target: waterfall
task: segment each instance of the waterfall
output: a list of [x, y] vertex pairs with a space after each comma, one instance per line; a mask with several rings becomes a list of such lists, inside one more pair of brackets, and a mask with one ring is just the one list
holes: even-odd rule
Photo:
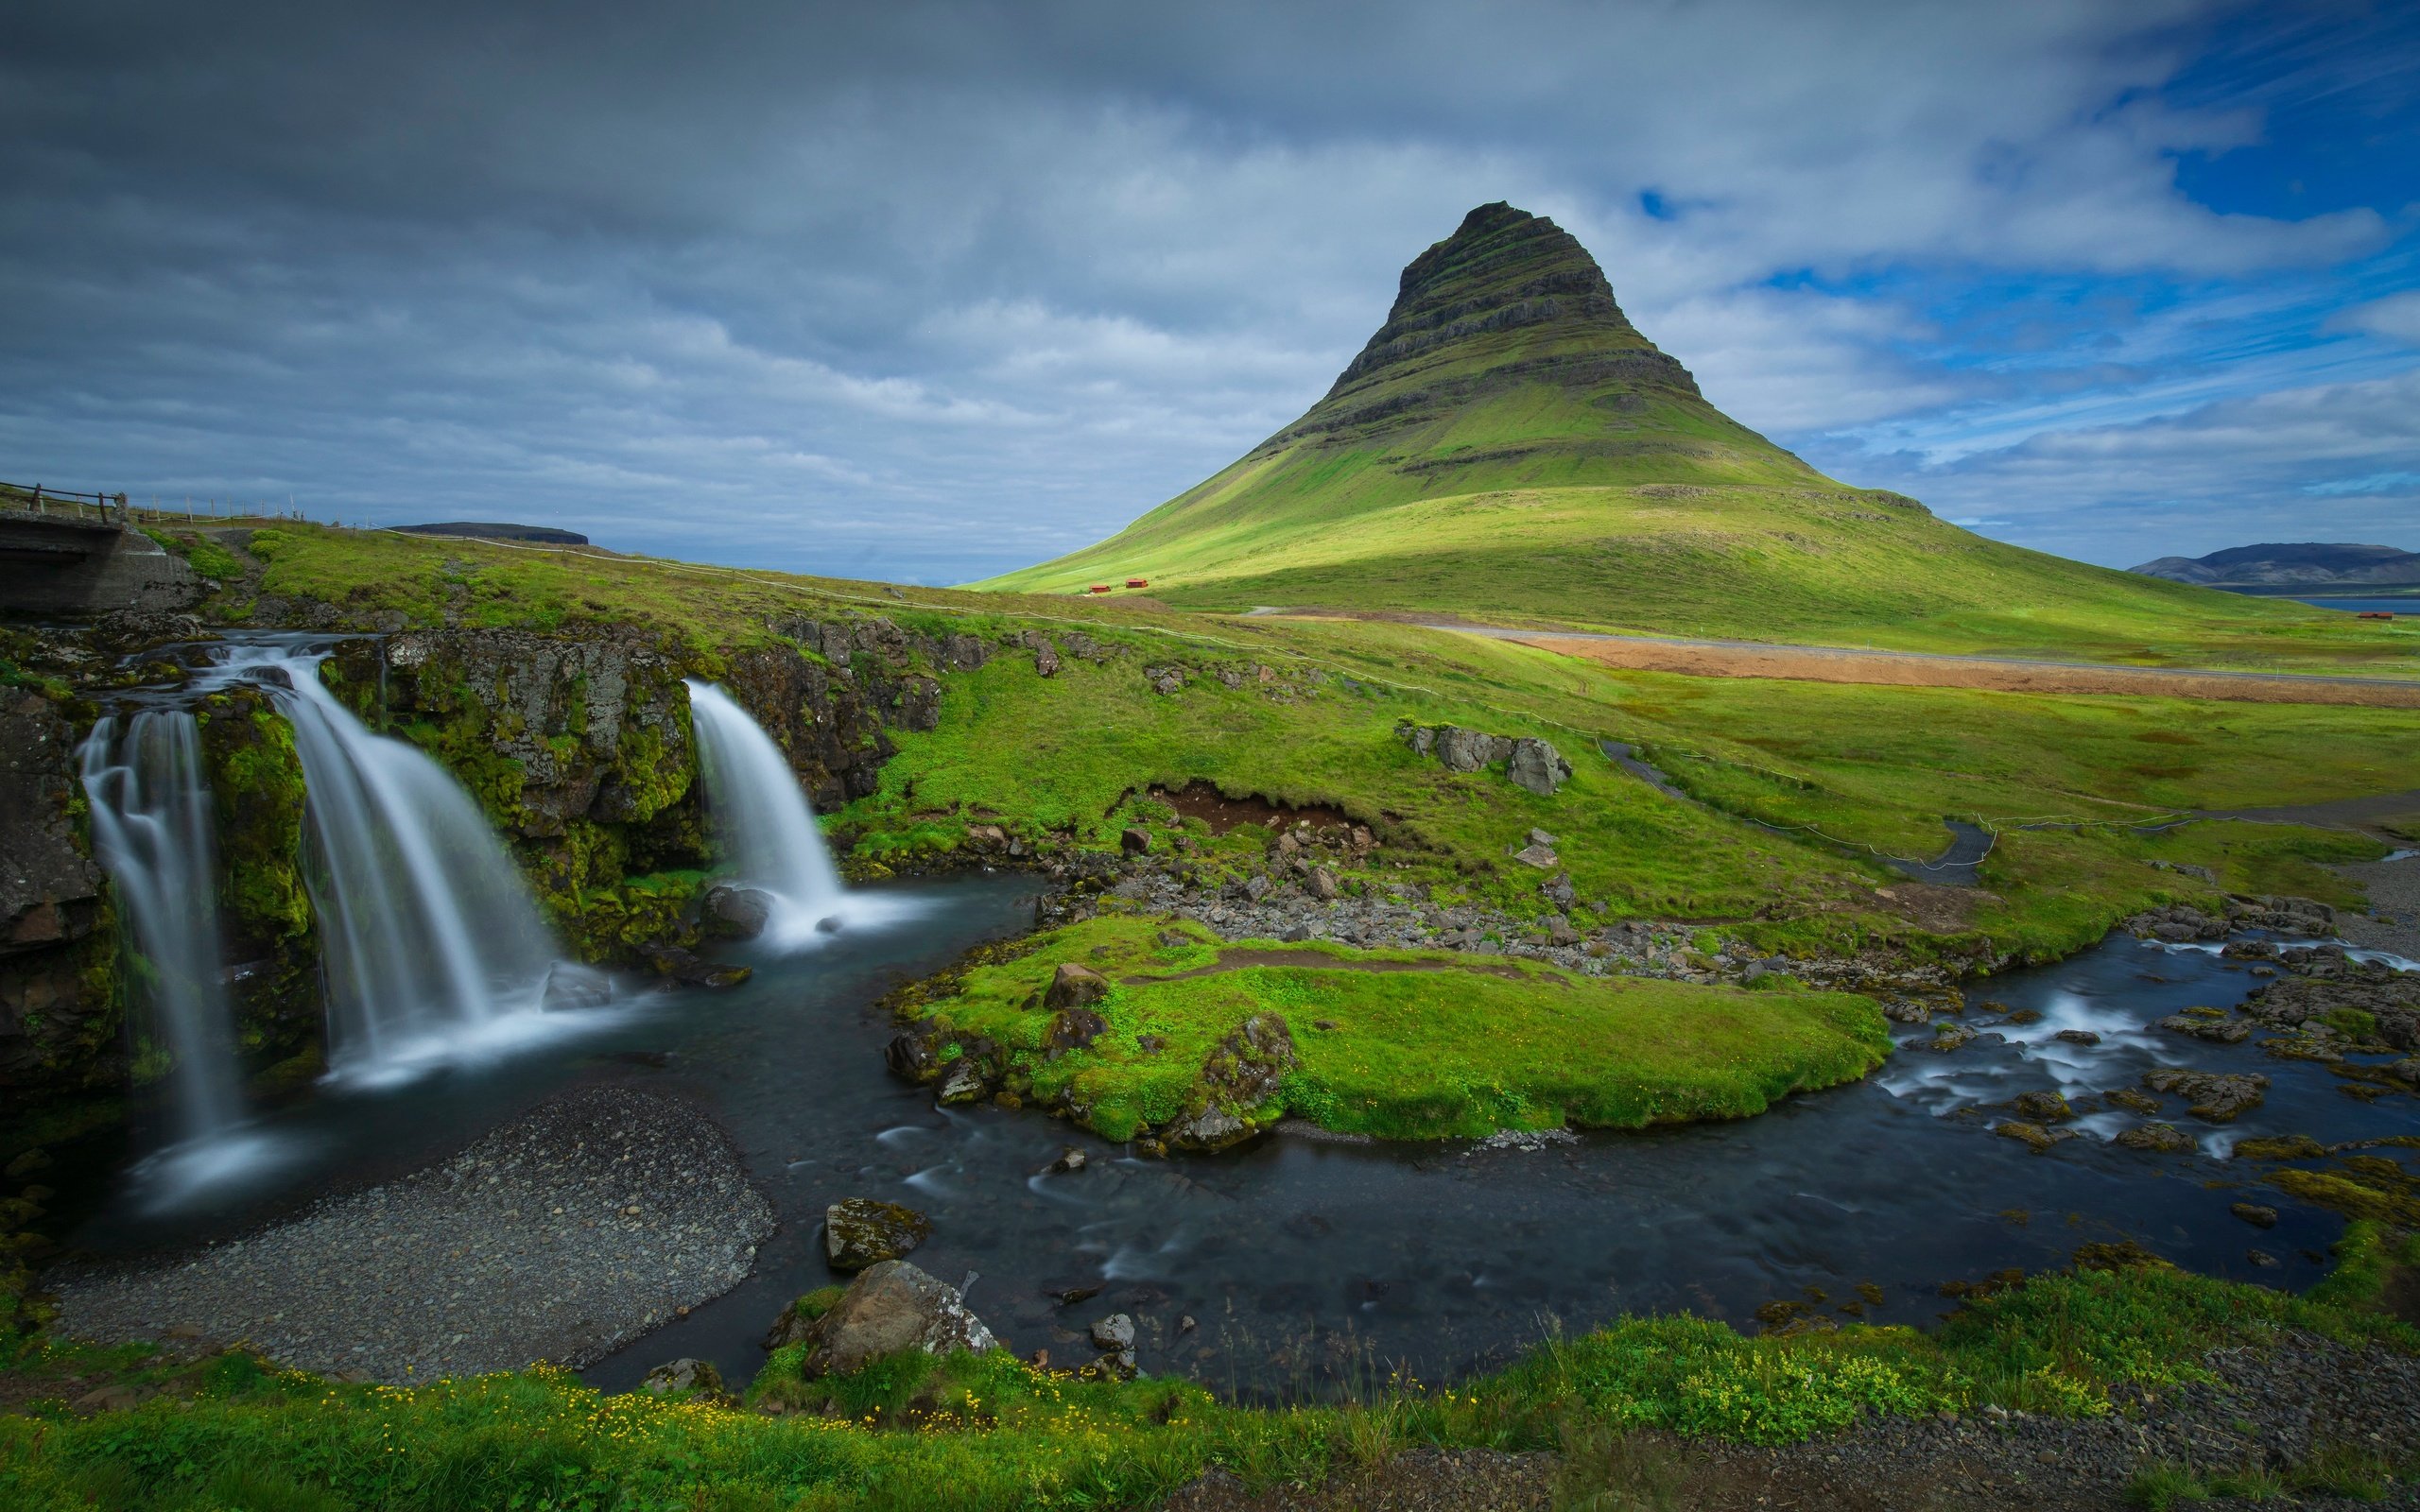
[[798, 949], [845, 918], [863, 919], [868, 910], [854, 902], [838, 877], [810, 806], [780, 747], [761, 726], [720, 687], [692, 679], [688, 683], [705, 805], [717, 850], [737, 881], [769, 894], [774, 902], [763, 938], [777, 949]]
[[226, 988], [216, 899], [218, 873], [211, 798], [200, 760], [199, 724], [191, 711], [145, 708], [123, 722], [115, 715], [100, 718], [81, 748], [81, 780], [88, 798], [95, 854], [112, 880], [122, 917], [143, 965], [133, 973], [144, 1020], [170, 1058], [165, 1081], [172, 1146], [197, 1150], [225, 1137], [244, 1116], [233, 1014]]
[[306, 787], [306, 883], [322, 936], [330, 1070], [355, 1079], [374, 1079], [528, 1037], [542, 1026], [550, 975], [582, 969], [559, 965], [560, 951], [527, 894], [526, 884], [472, 799], [439, 764], [403, 741], [371, 732], [326, 690], [317, 673], [324, 651], [257, 645], [233, 648], [224, 666], [229, 677], [265, 685], [292, 727]]

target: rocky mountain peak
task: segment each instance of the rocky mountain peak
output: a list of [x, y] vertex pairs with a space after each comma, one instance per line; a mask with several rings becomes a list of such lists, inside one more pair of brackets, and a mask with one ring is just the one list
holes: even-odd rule
[[1452, 235], [1426, 249], [1403, 269], [1397, 296], [1386, 321], [1340, 375], [1327, 397], [1330, 401], [1432, 377], [1471, 378], [1512, 368], [1523, 377], [1593, 385], [1603, 380], [1607, 356], [1627, 358], [1626, 366], [1694, 396], [1696, 388], [1686, 370], [1655, 350], [1623, 316], [1603, 271], [1578, 240], [1550, 220], [1498, 201], [1472, 209]]

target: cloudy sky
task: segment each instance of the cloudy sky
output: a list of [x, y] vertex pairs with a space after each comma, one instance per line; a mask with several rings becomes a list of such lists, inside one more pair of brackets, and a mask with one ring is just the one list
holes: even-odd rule
[[2114, 565], [2270, 539], [2420, 542], [2420, 6], [2048, 0], [2009, 5], [1348, 0], [1158, 7], [1117, 3], [347, 3], [29, 0], [0, 13], [0, 479], [178, 497], [285, 501], [347, 523], [497, 518], [568, 525], [619, 548], [854, 576], [954, 582], [1085, 544], [1213, 471], [1313, 403], [1383, 317], [1403, 263], [1495, 198], [1554, 216], [1598, 254], [1628, 313], [1729, 411], [1846, 481], [1902, 490], [1990, 535]]

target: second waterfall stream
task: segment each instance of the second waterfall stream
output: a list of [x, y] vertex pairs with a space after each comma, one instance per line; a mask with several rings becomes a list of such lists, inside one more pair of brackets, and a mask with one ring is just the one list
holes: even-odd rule
[[779, 951], [795, 951], [845, 925], [868, 923], [895, 911], [894, 903], [852, 894], [842, 883], [797, 777], [777, 743], [735, 700], [716, 684], [693, 679], [687, 681], [708, 818], [718, 854], [737, 884], [767, 893], [770, 902], [762, 941]]

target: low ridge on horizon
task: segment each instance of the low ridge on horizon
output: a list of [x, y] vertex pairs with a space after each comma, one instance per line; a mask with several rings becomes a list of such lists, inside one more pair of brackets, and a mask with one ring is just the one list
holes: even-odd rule
[[1455, 613], [1598, 627], [1858, 640], [1879, 623], [1912, 640], [2022, 644], [2051, 627], [2272, 612], [2263, 606], [1993, 541], [1937, 519], [1912, 498], [1840, 484], [1725, 414], [1703, 396], [1689, 370], [1630, 322], [1597, 260], [1554, 221], [1498, 201], [1479, 206], [1406, 266], [1389, 317], [1310, 409], [1218, 473], [1090, 548], [969, 586], [1000, 592], [1079, 593], [1140, 577], [1163, 602], [1201, 610], [1280, 606]]

